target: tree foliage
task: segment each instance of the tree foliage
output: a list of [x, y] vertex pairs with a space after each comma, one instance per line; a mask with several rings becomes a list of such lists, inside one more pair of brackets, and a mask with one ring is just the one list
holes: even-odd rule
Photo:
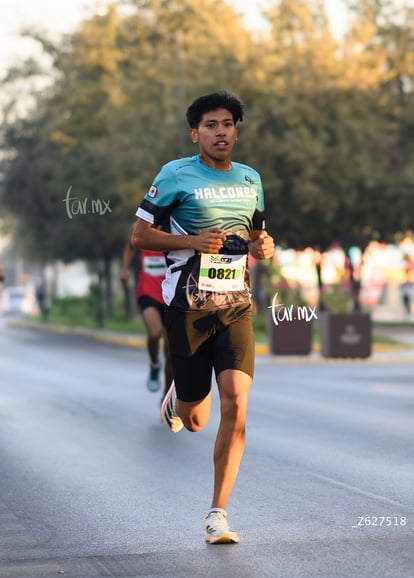
[[[333, 38], [322, 0], [283, 0], [272, 2], [266, 12], [270, 32], [252, 35], [234, 9], [221, 0], [139, 0], [114, 3], [82, 22], [76, 31], [55, 43], [37, 31], [30, 32], [49, 56], [48, 83], [38, 82], [46, 76], [31, 60], [9, 72], [1, 84], [13, 97], [4, 109], [1, 205], [18, 218], [18, 240], [40, 260], [83, 258], [95, 263], [119, 258], [138, 204], [162, 164], [174, 158], [196, 152], [187, 138], [184, 118], [186, 107], [197, 95], [219, 89], [229, 89], [245, 102], [246, 114], [234, 158], [254, 166], [261, 172], [266, 193], [268, 226], [275, 238], [295, 247], [310, 245], [328, 246], [332, 241], [363, 245], [375, 234], [387, 238], [399, 230], [413, 228], [414, 144], [414, 17], [409, 7], [391, 11], [388, 1], [365, 0], [349, 5], [351, 13], [349, 32], [340, 40]], [[26, 86], [30, 80], [31, 107], [16, 107], [16, 86]], [[68, 190], [72, 209], [78, 208], [77, 214], [68, 215]], [[95, 210], [99, 202], [109, 210]]]

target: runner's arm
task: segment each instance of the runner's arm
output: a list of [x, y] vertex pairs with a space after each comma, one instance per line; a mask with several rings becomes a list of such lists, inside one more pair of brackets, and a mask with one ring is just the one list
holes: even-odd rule
[[130, 239], [129, 238], [124, 248], [122, 259], [122, 264], [121, 281], [126, 282], [129, 278], [129, 267], [136, 249], [131, 245]]
[[130, 241], [132, 247], [161, 251], [182, 250], [192, 250], [204, 253], [218, 253], [227, 235], [220, 228], [213, 228], [205, 231], [198, 235], [174, 235], [161, 230], [155, 227], [150, 223], [140, 218], [138, 218], [133, 228]]

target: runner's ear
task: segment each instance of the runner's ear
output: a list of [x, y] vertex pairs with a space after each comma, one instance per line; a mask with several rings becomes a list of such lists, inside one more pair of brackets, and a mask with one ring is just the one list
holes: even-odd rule
[[190, 128], [188, 132], [191, 139], [194, 144], [197, 144], [198, 142], [198, 134], [197, 130], [198, 129]]

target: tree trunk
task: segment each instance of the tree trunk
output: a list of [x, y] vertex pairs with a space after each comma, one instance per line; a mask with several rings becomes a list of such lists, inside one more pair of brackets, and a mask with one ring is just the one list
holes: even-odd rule
[[111, 268], [111, 259], [105, 256], [104, 263], [104, 280], [105, 302], [105, 317], [112, 317], [113, 311], [113, 293], [112, 289]]

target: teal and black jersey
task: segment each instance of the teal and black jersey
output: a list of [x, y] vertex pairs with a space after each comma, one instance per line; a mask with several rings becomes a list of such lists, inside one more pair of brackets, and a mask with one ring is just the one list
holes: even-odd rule
[[[198, 156], [175, 160], [165, 165], [158, 174], [136, 213], [138, 217], [173, 234], [182, 235], [197, 235], [210, 228], [219, 227], [228, 233], [229, 238], [240, 240], [238, 246], [243, 248], [241, 252], [247, 253], [247, 243], [250, 239], [252, 230], [260, 230], [264, 228], [264, 205], [262, 185], [259, 174], [249, 166], [234, 162], [230, 171], [218, 171], [204, 165]], [[187, 310], [223, 308], [250, 301], [250, 287], [248, 271], [246, 266], [244, 290], [228, 292], [206, 291], [198, 289], [198, 280], [200, 265], [200, 255], [193, 250], [174, 250], [166, 255], [168, 268], [163, 287], [163, 295], [165, 302], [169, 305]]]

